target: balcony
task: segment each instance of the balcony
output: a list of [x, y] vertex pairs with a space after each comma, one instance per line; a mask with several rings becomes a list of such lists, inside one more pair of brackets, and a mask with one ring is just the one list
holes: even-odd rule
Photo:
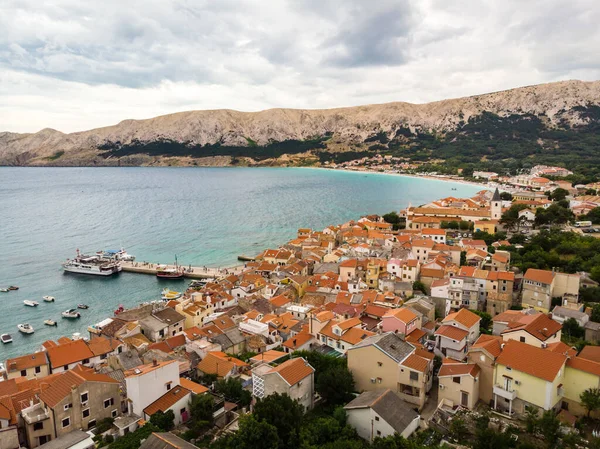
[[513, 390], [507, 390], [501, 385], [497, 385], [499, 384], [493, 386], [493, 392], [494, 394], [506, 399], [513, 401], [517, 396], [517, 391]]

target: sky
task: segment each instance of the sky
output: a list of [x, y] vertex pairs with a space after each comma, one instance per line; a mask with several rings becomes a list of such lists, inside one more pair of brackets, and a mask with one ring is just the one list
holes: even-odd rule
[[600, 80], [600, 1], [596, 0], [217, 0], [110, 0], [84, 2], [80, 0], [1, 0], [0, 7], [0, 131], [35, 132], [47, 127], [70, 132], [111, 125], [126, 119], [142, 119], [180, 111], [223, 108], [250, 111], [281, 107], [296, 108], [325, 108], [400, 101], [420, 103], [496, 91], [521, 86], [569, 79]]

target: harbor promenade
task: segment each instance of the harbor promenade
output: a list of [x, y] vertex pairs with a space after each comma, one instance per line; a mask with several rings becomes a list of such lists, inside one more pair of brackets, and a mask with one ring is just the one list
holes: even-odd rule
[[[218, 278], [232, 274], [239, 274], [244, 270], [244, 265], [240, 265], [238, 266], [224, 268], [184, 266], [179, 266], [179, 268], [184, 270], [184, 277], [195, 279]], [[168, 268], [175, 268], [175, 265], [169, 265], [146, 262], [128, 261], [121, 261], [122, 271], [142, 274], [155, 275], [160, 267], [161, 269]]]

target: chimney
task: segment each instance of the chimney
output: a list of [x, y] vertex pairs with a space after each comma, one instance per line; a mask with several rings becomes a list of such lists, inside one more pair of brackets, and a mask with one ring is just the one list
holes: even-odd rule
[[156, 367], [158, 366], [158, 362], [157, 359], [153, 359], [153, 366]]

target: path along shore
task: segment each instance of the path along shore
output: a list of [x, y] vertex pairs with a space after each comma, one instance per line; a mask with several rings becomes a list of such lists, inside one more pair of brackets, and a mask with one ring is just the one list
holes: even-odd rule
[[[238, 266], [223, 268], [197, 267], [191, 266], [180, 266], [178, 267], [184, 271], [184, 277], [188, 278], [199, 279], [215, 278], [232, 274], [238, 275], [245, 269], [244, 265], [240, 265]], [[137, 273], [141, 274], [156, 275], [159, 269], [175, 269], [175, 265], [169, 265], [146, 262], [140, 262], [122, 261], [121, 266], [123, 271]]]

